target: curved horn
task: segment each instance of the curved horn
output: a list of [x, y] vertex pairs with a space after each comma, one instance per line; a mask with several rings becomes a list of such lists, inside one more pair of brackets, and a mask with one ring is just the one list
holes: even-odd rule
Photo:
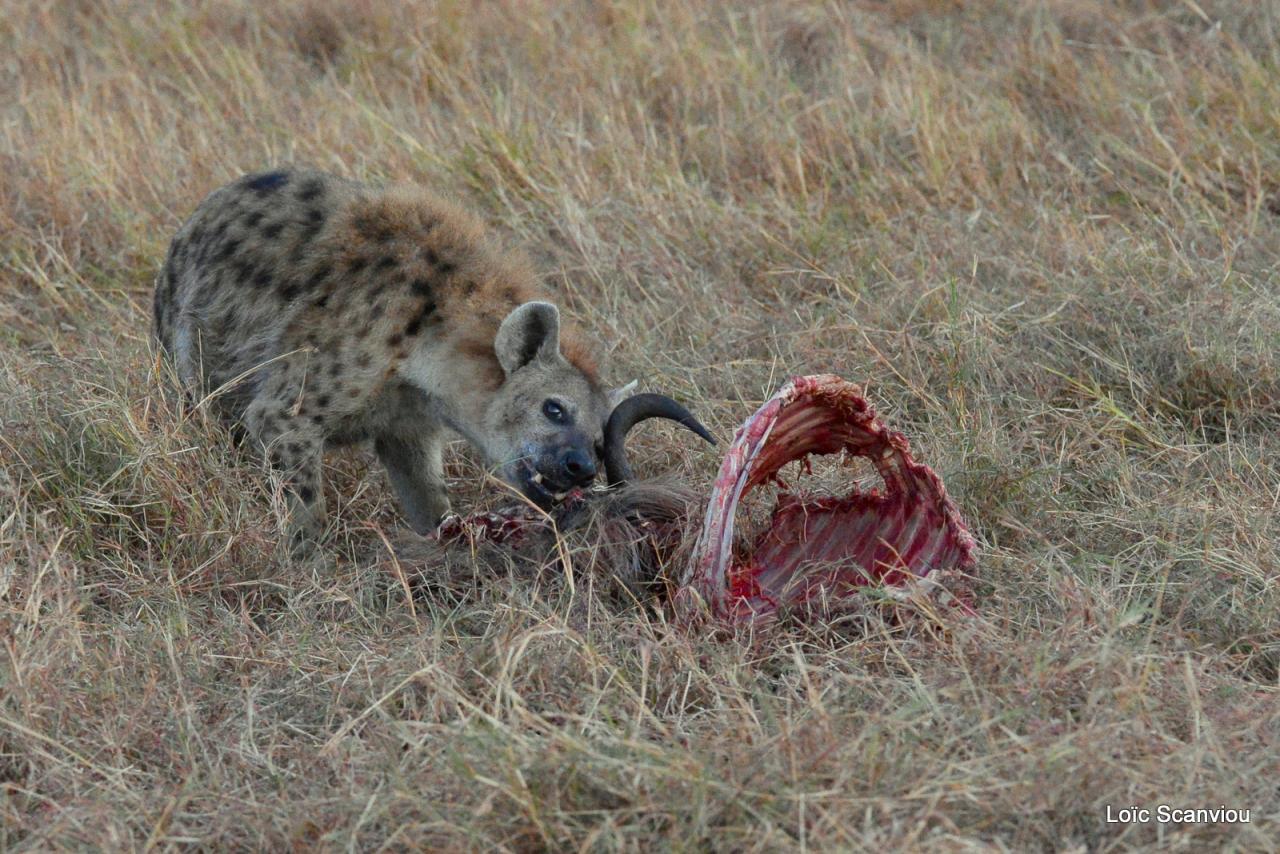
[[644, 393], [631, 396], [617, 405], [609, 416], [604, 429], [604, 445], [602, 454], [608, 485], [612, 487], [625, 483], [633, 478], [633, 472], [627, 459], [624, 442], [627, 432], [641, 421], [656, 417], [674, 420], [712, 444], [716, 441], [703, 425], [683, 406], [670, 397], [660, 394]]

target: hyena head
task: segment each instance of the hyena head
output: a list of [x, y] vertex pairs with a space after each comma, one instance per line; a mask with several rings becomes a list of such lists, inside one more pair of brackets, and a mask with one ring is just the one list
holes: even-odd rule
[[493, 345], [505, 377], [484, 415], [485, 449], [503, 478], [544, 510], [573, 487], [589, 486], [599, 468], [603, 428], [618, 394], [603, 391], [592, 379], [566, 359], [560, 349], [560, 317], [555, 304], [537, 301], [524, 303], [512, 311], [501, 324]]

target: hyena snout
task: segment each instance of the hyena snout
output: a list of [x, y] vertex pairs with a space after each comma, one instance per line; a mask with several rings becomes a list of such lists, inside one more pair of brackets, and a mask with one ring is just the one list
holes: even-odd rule
[[564, 492], [575, 487], [584, 487], [590, 485], [596, 476], [598, 468], [597, 460], [588, 442], [552, 442], [544, 445], [534, 461], [535, 472], [539, 475], [538, 482], [555, 492]]
[[528, 498], [545, 509], [562, 499], [571, 489], [588, 487], [595, 479], [600, 467], [590, 443], [563, 443], [557, 442], [544, 445], [517, 467], [513, 481]]
[[561, 452], [557, 461], [560, 481], [568, 485], [584, 487], [590, 485], [595, 479], [597, 472], [597, 466], [592, 454], [578, 447], [570, 447]]

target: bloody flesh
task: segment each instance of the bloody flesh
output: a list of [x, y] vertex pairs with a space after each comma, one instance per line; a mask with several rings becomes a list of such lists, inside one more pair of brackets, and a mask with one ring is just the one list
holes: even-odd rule
[[[796, 377], [766, 403], [739, 430], [715, 481], [698, 542], [678, 595], [687, 602], [695, 590], [716, 616], [733, 620], [771, 614], [782, 607], [802, 605], [816, 595], [832, 600], [870, 583], [896, 585], [939, 569], [966, 569], [972, 567], [974, 542], [936, 473], [912, 459], [905, 436], [884, 426], [857, 386], [831, 375]], [[860, 491], [856, 486], [844, 497], [807, 498], [782, 492], [768, 523], [744, 553], [734, 556], [735, 525], [740, 503], [749, 491], [775, 479], [783, 465], [812, 455], [841, 453], [869, 459], [885, 482], [883, 490]]]

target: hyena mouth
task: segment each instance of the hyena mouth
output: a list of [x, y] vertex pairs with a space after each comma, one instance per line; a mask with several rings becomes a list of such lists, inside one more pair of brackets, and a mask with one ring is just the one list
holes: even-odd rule
[[546, 510], [564, 500], [573, 490], [567, 487], [560, 487], [552, 482], [534, 468], [532, 464], [526, 461], [520, 461], [517, 473], [517, 486], [524, 495], [541, 509]]

